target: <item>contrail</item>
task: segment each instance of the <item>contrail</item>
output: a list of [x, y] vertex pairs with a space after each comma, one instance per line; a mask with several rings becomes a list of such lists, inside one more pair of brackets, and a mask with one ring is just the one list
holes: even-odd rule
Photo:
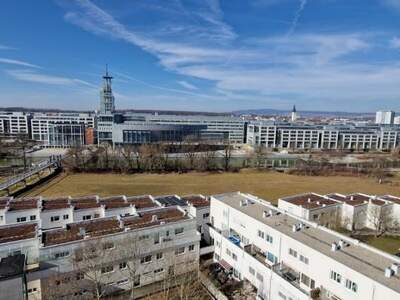
[[305, 7], [307, 3], [307, 0], [299, 0], [300, 4], [298, 9], [297, 10], [294, 18], [291, 24], [291, 26], [287, 34], [287, 36], [288, 36], [292, 35], [296, 28], [300, 17], [301, 17], [301, 14]]

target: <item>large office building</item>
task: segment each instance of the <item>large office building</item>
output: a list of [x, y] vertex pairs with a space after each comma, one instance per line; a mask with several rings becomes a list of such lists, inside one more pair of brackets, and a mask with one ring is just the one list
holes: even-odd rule
[[395, 112], [393, 111], [377, 111], [376, 114], [375, 124], [382, 124], [389, 125], [394, 123]]
[[375, 126], [338, 125], [293, 124], [269, 122], [254, 122], [247, 125], [247, 143], [254, 146], [260, 146], [268, 148], [273, 148], [299, 150], [313, 149], [326, 150], [343, 150], [366, 151], [372, 150], [383, 151], [387, 151], [397, 147], [400, 143], [400, 126], [394, 125], [390, 126], [373, 125]]
[[229, 193], [212, 196], [210, 213], [211, 219], [210, 234], [214, 241], [215, 250], [214, 259], [228, 273], [238, 280], [247, 280], [255, 288], [259, 299], [270, 300], [304, 300], [308, 299], [363, 300], [400, 299], [400, 259], [396, 257], [366, 245], [361, 242], [299, 217], [272, 205], [268, 202], [253, 196], [241, 193]]
[[[0, 198], [0, 259], [23, 254], [26, 258], [25, 281], [15, 280], [15, 276], [5, 276], [0, 279], [0, 288], [12, 284], [20, 284], [28, 299], [93, 299], [100, 293], [102, 297], [111, 294], [125, 292], [133, 289], [135, 298], [148, 295], [168, 285], [173, 286], [179, 283], [182, 278], [192, 273], [196, 275], [198, 270], [201, 233], [196, 230], [209, 221], [209, 202], [204, 196], [196, 195], [181, 198], [175, 195], [155, 197], [146, 195], [133, 197], [119, 196], [103, 198], [96, 196], [78, 197], [80, 198], [62, 197], [47, 200], [41, 197], [17, 199], [7, 198]], [[12, 300], [17, 298], [5, 298], [9, 293], [0, 293], [0, 299]], [[196, 220], [197, 215], [202, 219]]]
[[22, 135], [29, 136], [30, 132], [30, 115], [23, 112], [0, 112], [0, 135], [9, 136], [13, 136]]
[[40, 142], [43, 147], [67, 147], [84, 145], [86, 140], [87, 129], [94, 129], [96, 125], [96, 119], [94, 114], [88, 113], [34, 113], [30, 122], [31, 124], [31, 133], [32, 139]]

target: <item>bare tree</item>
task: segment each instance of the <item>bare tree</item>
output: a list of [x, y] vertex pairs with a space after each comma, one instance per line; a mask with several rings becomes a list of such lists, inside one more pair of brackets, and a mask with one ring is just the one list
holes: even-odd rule
[[376, 237], [382, 234], [392, 226], [394, 220], [393, 219], [392, 211], [389, 206], [383, 205], [378, 205], [371, 203], [369, 203], [366, 214], [367, 221], [372, 225], [375, 233], [375, 237]]
[[224, 170], [227, 171], [230, 169], [230, 166], [233, 149], [232, 145], [230, 143], [229, 138], [224, 144], [223, 156], [224, 160]]

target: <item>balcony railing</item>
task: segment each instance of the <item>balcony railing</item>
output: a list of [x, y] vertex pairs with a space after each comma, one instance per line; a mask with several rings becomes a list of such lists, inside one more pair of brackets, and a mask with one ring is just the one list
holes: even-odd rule
[[295, 287], [300, 291], [306, 295], [310, 297], [310, 293], [304, 289], [300, 286], [300, 272], [298, 272], [294, 270], [288, 266], [282, 263], [281, 263], [274, 265], [272, 269], [275, 273]]
[[262, 250], [253, 244], [249, 244], [244, 247], [244, 251], [253, 257], [264, 265], [269, 268], [271, 268], [271, 264], [268, 263], [266, 255], [262, 252]]

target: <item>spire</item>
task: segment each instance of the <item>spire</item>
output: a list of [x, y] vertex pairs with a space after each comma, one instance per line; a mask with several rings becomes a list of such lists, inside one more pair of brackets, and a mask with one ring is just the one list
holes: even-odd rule
[[296, 106], [294, 104], [292, 112], [296, 113], [297, 111], [296, 110]]
[[106, 64], [106, 75], [108, 78], [108, 64]]

